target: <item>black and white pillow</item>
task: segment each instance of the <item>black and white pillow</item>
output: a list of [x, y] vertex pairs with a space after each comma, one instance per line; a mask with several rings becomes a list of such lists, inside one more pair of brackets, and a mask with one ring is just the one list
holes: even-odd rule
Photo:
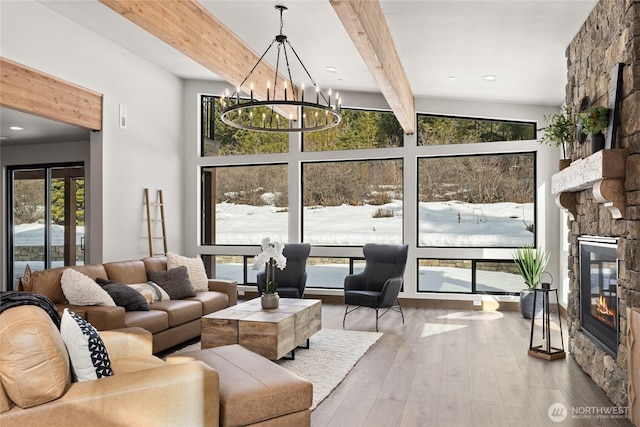
[[60, 331], [64, 342], [67, 348], [71, 361], [72, 368], [77, 380], [82, 381], [92, 380], [113, 375], [110, 360], [105, 346], [96, 329], [88, 322], [67, 308], [65, 308], [62, 317]]
[[149, 311], [149, 305], [145, 297], [134, 289], [127, 286], [119, 282], [97, 277], [96, 281], [109, 295], [113, 300], [117, 306], [121, 306], [127, 311]]

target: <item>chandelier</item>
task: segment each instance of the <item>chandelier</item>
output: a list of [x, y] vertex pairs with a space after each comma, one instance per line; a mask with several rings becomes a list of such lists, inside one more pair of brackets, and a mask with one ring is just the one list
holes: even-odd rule
[[[269, 132], [305, 132], [329, 129], [338, 125], [341, 121], [341, 100], [337, 92], [332, 100], [330, 88], [326, 94], [320, 89], [307, 70], [294, 48], [282, 32], [283, 24], [283, 13], [289, 9], [281, 5], [274, 6], [280, 12], [280, 32], [275, 38], [232, 95], [222, 94], [221, 105], [221, 118], [224, 123], [240, 129]], [[273, 89], [270, 88], [270, 81], [267, 81], [266, 92], [266, 100], [254, 99], [252, 78], [252, 74], [274, 45], [278, 46]], [[314, 88], [309, 95], [305, 93], [304, 82], [299, 89], [294, 86], [291, 74], [288, 49], [292, 52]], [[279, 71], [281, 55], [283, 56], [286, 68], [286, 73], [285, 77], [280, 76]], [[241, 95], [241, 89], [246, 83], [250, 84], [249, 98]], [[283, 85], [283, 89], [279, 94], [277, 91], [279, 82]], [[288, 87], [292, 88], [288, 95]]]

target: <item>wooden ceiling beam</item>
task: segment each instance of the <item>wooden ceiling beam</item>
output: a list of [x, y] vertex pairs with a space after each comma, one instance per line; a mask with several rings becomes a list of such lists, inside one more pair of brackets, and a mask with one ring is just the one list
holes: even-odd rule
[[415, 106], [413, 93], [399, 58], [379, 0], [329, 0], [347, 32], [358, 50], [403, 129], [406, 134], [415, 134]]
[[92, 130], [102, 130], [102, 94], [90, 90], [18, 63], [0, 56], [1, 79], [0, 84], [0, 105], [9, 108], [48, 119]]
[[[177, 1], [121, 0], [100, 0], [100, 2], [208, 69], [237, 88], [260, 58], [254, 51], [219, 20], [195, 0]], [[252, 80], [245, 83], [241, 89], [248, 94], [253, 83], [254, 98], [263, 100], [267, 98], [267, 82], [271, 82], [273, 88], [276, 69], [262, 60], [252, 74]], [[283, 86], [280, 79], [288, 80], [279, 72], [279, 82], [276, 97], [283, 98]], [[285, 116], [297, 118], [297, 109], [291, 108], [279, 112]]]

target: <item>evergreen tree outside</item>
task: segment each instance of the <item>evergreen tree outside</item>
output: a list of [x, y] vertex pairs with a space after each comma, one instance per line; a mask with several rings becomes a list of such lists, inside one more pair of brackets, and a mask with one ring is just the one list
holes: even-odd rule
[[441, 145], [522, 140], [531, 140], [536, 139], [536, 128], [535, 123], [504, 121], [481, 119], [461, 118], [430, 115], [418, 115], [418, 145], [422, 146], [431, 145]]

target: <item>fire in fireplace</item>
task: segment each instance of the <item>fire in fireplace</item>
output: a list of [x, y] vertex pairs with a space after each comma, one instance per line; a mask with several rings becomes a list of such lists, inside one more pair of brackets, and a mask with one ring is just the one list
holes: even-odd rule
[[617, 355], [618, 341], [619, 337], [617, 283], [618, 278], [617, 245], [617, 239], [589, 236], [579, 237], [580, 253], [580, 291], [581, 325], [582, 331], [606, 351], [613, 356]]
[[601, 321], [612, 328], [616, 328], [616, 311], [608, 307], [607, 299], [602, 294], [597, 299], [595, 311], [595, 316]]

